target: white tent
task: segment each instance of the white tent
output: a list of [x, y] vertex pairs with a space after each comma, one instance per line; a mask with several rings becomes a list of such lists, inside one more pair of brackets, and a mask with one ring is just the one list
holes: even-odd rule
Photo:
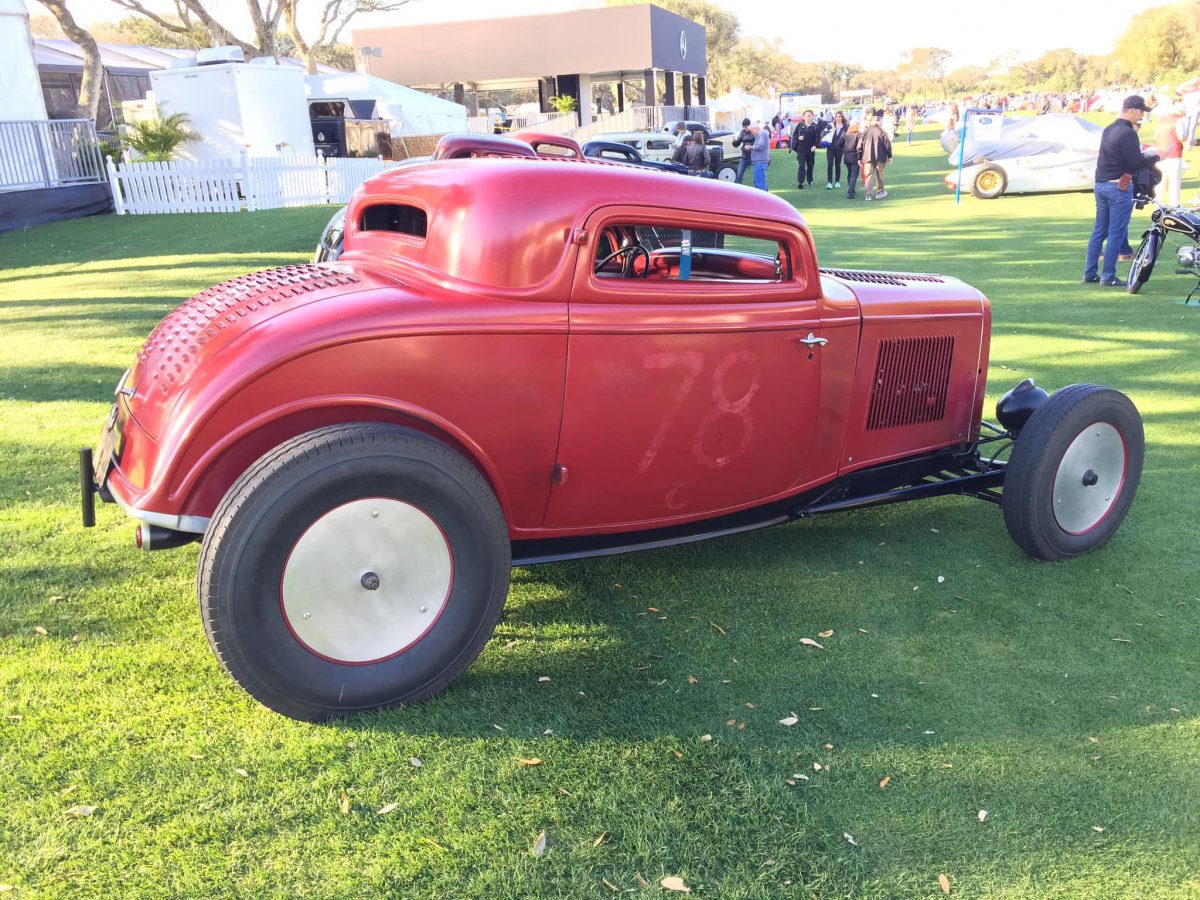
[[440, 134], [467, 130], [467, 111], [465, 106], [441, 99], [380, 78], [360, 73], [340, 73], [305, 76], [306, 89], [309, 100], [323, 99], [376, 100], [377, 115], [391, 121], [391, 133], [393, 137], [426, 134]]
[[734, 91], [709, 101], [708, 105], [713, 124], [734, 130], [738, 129], [743, 118], [749, 118], [753, 122], [758, 121], [769, 122], [773, 114], [774, 105], [770, 100], [740, 91]]

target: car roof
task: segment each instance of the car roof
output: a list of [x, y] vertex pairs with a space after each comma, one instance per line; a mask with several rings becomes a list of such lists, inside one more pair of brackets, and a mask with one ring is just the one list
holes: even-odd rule
[[[363, 250], [386, 256], [396, 240], [404, 241], [404, 257], [426, 270], [467, 282], [513, 290], [528, 290], [552, 281], [565, 263], [570, 236], [592, 213], [605, 207], [622, 206], [736, 215], [804, 227], [802, 218], [793, 205], [770, 193], [712, 179], [664, 177], [661, 172], [593, 159], [482, 158], [437, 161], [389, 170], [366, 181], [351, 200], [347, 222], [347, 251]], [[422, 240], [381, 232], [359, 232], [360, 209], [380, 202], [417, 206], [427, 214], [427, 237]]]
[[633, 132], [620, 132], [604, 133], [595, 135], [593, 139], [614, 142], [620, 142], [628, 140], [639, 140], [652, 139], [659, 140], [670, 139], [672, 135], [662, 132], [653, 132], [635, 131]]

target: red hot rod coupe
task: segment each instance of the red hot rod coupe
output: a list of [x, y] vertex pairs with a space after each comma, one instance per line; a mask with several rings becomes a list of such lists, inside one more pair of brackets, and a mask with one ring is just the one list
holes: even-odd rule
[[198, 588], [205, 629], [223, 666], [254, 698], [285, 715], [310, 721], [423, 700], [444, 689], [471, 663], [493, 631], [507, 596], [511, 566], [669, 545], [829, 512], [957, 492], [998, 503], [1014, 541], [1033, 558], [1062, 559], [1098, 547], [1116, 531], [1136, 492], [1145, 447], [1139, 414], [1124, 394], [1094, 385], [1073, 385], [1050, 396], [1026, 380], [998, 405], [999, 427], [981, 422], [990, 332], [990, 305], [982, 293], [950, 276], [819, 269], [811, 235], [794, 207], [767, 192], [578, 158], [485, 158], [442, 159], [385, 172], [364, 184], [348, 206], [341, 261], [260, 271], [202, 291], [166, 316], [121, 379], [99, 449], [80, 453], [85, 525], [94, 514], [95, 492], [139, 521], [138, 545], [151, 550], [202, 539]]

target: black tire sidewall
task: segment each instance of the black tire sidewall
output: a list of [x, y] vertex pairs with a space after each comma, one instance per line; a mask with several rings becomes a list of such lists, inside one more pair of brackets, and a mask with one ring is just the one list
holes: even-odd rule
[[[972, 194], [977, 198], [986, 200], [995, 199], [1001, 196], [1007, 190], [1007, 177], [1005, 172], [1000, 167], [992, 165], [987, 165], [978, 172], [972, 182], [971, 189]], [[986, 192], [979, 187], [979, 178], [986, 173], [995, 173], [1000, 180], [1000, 187], [994, 192]]]
[[[1155, 232], [1151, 231], [1145, 234], [1134, 256], [1127, 282], [1128, 293], [1135, 294], [1150, 278], [1158, 257], [1161, 247], [1161, 240]], [[1137, 267], [1138, 261], [1144, 258], [1141, 267]], [[1134, 271], [1138, 272], [1135, 279]]]
[[[416, 433], [376, 428], [357, 431], [335, 428], [316, 433], [312, 439], [268, 462], [257, 475], [240, 480], [214, 518], [213, 547], [206, 536], [200, 579], [201, 606], [211, 641], [229, 672], [260, 702], [289, 716], [312, 720], [423, 699], [440, 691], [474, 659], [491, 633], [507, 592], [510, 563], [509, 547], [498, 505], [477, 473], [453, 451]], [[280, 588], [284, 566], [296, 543], [317, 518], [342, 504], [367, 497], [395, 498], [415, 506], [436, 521], [447, 540], [453, 562], [453, 582], [444, 610], [426, 634], [405, 651], [376, 663], [349, 665], [325, 660], [305, 648], [289, 630], [281, 607]]]
[[[1103, 545], [1119, 528], [1135, 496], [1144, 459], [1144, 437], [1140, 417], [1132, 403], [1122, 393], [1095, 385], [1074, 385], [1057, 392], [1032, 416], [1016, 441], [1006, 472], [1002, 504], [1006, 525], [1014, 541], [1030, 556], [1040, 559], [1055, 560], [1077, 556]], [[1060, 527], [1054, 513], [1053, 484], [1063, 456], [1074, 440], [1088, 427], [1100, 423], [1107, 423], [1117, 430], [1126, 445], [1125, 474], [1120, 495], [1101, 521], [1083, 534], [1070, 534]]]

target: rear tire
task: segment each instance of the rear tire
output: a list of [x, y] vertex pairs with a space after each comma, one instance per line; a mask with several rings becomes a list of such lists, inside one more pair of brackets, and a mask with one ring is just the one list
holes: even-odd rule
[[1120, 525], [1136, 494], [1144, 457], [1144, 436], [1140, 416], [1131, 401], [1123, 394], [1102, 386], [1082, 384], [1061, 389], [1033, 413], [1016, 441], [1005, 476], [1002, 505], [1006, 527], [1015, 543], [1033, 559], [1056, 560], [1076, 556], [1103, 545]]
[[1007, 175], [1001, 167], [993, 164], [986, 164], [976, 174], [971, 186], [971, 192], [977, 199], [995, 199], [1002, 195], [1007, 187]]
[[1127, 291], [1131, 294], [1137, 294], [1144, 283], [1149, 280], [1161, 248], [1161, 238], [1155, 231], [1148, 231], [1144, 236], [1133, 258], [1127, 278]]
[[738, 168], [738, 164], [727, 164], [720, 165], [716, 172], [715, 176], [717, 180], [727, 182], [735, 182]]
[[478, 471], [457, 452], [413, 430], [370, 424], [330, 426], [293, 439], [264, 456], [233, 485], [217, 509], [203, 543], [197, 584], [202, 618], [213, 649], [224, 668], [249, 694], [271, 709], [297, 720], [317, 721], [426, 699], [445, 689], [478, 656], [500, 616], [510, 583], [511, 549], [499, 503]]

